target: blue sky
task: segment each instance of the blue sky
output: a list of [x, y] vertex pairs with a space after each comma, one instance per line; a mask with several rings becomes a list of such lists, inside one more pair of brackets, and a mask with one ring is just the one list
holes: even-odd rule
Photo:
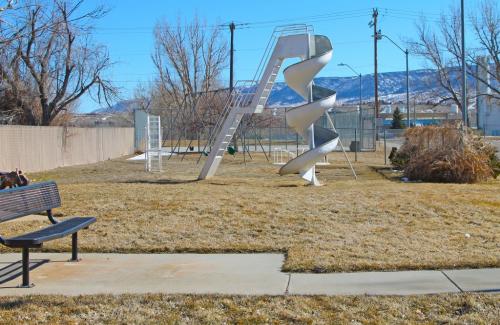
[[[126, 0], [87, 0], [85, 7], [90, 8], [102, 3], [112, 10], [96, 24], [94, 38], [96, 42], [107, 45], [111, 58], [116, 63], [107, 75], [122, 89], [122, 97], [126, 99], [132, 97], [134, 89], [141, 83], [145, 84], [154, 77], [155, 72], [150, 56], [154, 46], [152, 30], [155, 24], [162, 19], [175, 23], [180, 16], [181, 21], [189, 22], [196, 14], [209, 25], [228, 23], [232, 21], [239, 23], [253, 23], [246, 28], [237, 28], [235, 35], [235, 79], [251, 79], [275, 25], [290, 23], [309, 23], [313, 25], [316, 33], [328, 36], [332, 41], [334, 48], [334, 59], [318, 76], [349, 76], [353, 74], [348, 68], [336, 66], [341, 62], [347, 63], [363, 74], [373, 73], [373, 29], [368, 27], [371, 15], [372, 8], [379, 8], [379, 29], [404, 47], [404, 40], [415, 36], [415, 23], [423, 14], [431, 23], [438, 19], [440, 13], [449, 11], [450, 5], [460, 5], [459, 0], [427, 0], [415, 1], [393, 0], [358, 0], [354, 1], [324, 0], [289, 1], [283, 0], [260, 0], [242, 1], [214, 0], [210, 1], [194, 0], [171, 1], [151, 0], [138, 1]], [[399, 71], [405, 69], [404, 55], [386, 39], [379, 43], [379, 72]], [[86, 96], [81, 100], [80, 112], [89, 112], [100, 106]], [[420, 59], [410, 57], [410, 70], [427, 67]], [[467, 11], [476, 9], [480, 0], [465, 0]], [[227, 70], [223, 80], [229, 80]], [[226, 34], [229, 41], [229, 30]], [[469, 39], [469, 44], [475, 40]]]

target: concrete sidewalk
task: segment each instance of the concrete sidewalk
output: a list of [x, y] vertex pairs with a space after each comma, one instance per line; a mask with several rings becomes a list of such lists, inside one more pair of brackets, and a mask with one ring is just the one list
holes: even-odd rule
[[21, 269], [20, 254], [0, 254], [0, 295], [55, 294], [71, 295], [136, 293], [274, 295], [292, 294], [297, 295], [356, 295], [360, 294], [381, 295], [402, 295], [473, 291], [500, 292], [500, 269], [382, 272], [336, 273], [326, 274], [287, 274], [280, 271], [285, 257], [281, 254], [82, 254], [83, 261], [76, 263], [66, 262], [70, 254], [55, 254], [31, 253], [32, 270], [30, 275], [35, 287], [29, 289], [15, 288], [21, 282], [20, 275]]

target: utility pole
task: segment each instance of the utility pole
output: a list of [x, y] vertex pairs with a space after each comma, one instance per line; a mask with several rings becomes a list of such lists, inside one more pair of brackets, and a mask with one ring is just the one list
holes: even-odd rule
[[[230, 35], [230, 82], [229, 86], [230, 94], [229, 96], [232, 96], [232, 94], [234, 87], [234, 36], [235, 26], [234, 22], [229, 23]], [[232, 141], [233, 148], [238, 151], [238, 143], [237, 134], [235, 131]], [[245, 150], [243, 153], [245, 157]]]
[[231, 22], [229, 26], [231, 36], [230, 43], [230, 86], [229, 84], [230, 92], [232, 93], [234, 85], [234, 38], [234, 34], [235, 26], [234, 22]]
[[379, 110], [378, 87], [378, 47], [377, 49], [378, 41], [377, 21], [378, 17], [378, 10], [376, 7], [373, 11], [372, 18], [373, 18], [372, 23], [374, 30], [374, 35], [373, 33], [374, 41], [374, 85], [375, 111], [375, 115], [377, 119], [379, 116]]
[[465, 25], [464, 0], [461, 0], [461, 45], [462, 53], [461, 51], [462, 74], [462, 111], [464, 128], [468, 126], [468, 110], [467, 103], [466, 82], [467, 84], [466, 75], [465, 49]]

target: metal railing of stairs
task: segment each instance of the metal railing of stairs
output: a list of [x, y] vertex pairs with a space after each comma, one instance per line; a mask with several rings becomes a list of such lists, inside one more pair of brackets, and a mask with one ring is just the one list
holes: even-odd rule
[[[199, 163], [203, 155], [207, 155], [207, 149], [212, 150], [218, 135], [221, 131], [223, 125], [232, 110], [234, 109], [246, 107], [251, 104], [257, 87], [263, 76], [267, 64], [270, 59], [277, 42], [279, 38], [283, 36], [307, 33], [313, 33], [314, 29], [311, 25], [303, 24], [295, 24], [291, 25], [276, 26], [269, 40], [261, 60], [252, 80], [245, 80], [237, 81], [231, 94], [229, 95], [224, 108], [219, 117], [209, 136], [209, 138], [202, 151], [197, 161]], [[275, 72], [273, 83], [274, 84], [279, 70]], [[267, 91], [266, 101], [271, 92], [272, 88]]]

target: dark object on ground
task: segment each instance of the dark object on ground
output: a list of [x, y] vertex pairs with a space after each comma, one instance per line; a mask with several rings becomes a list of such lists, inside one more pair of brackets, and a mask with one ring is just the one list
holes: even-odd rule
[[356, 152], [354, 151], [360, 152], [360, 141], [351, 141], [350, 145], [349, 147], [351, 152]]
[[229, 146], [227, 149], [227, 151], [230, 155], [234, 155], [237, 151], [234, 147]]
[[194, 146], [189, 146], [189, 150], [192, 151], [194, 151]]
[[97, 220], [93, 217], [76, 217], [60, 221], [54, 218], [52, 213], [52, 209], [60, 206], [61, 202], [57, 186], [55, 182], [47, 182], [45, 183], [39, 183], [23, 187], [19, 187], [6, 190], [0, 192], [0, 223], [19, 218], [32, 214], [46, 211], [48, 218], [52, 225], [42, 229], [10, 238], [2, 238], [0, 235], [0, 243], [6, 246], [14, 248], [22, 248], [22, 283], [21, 287], [27, 288], [33, 286], [29, 282], [29, 248], [41, 248], [44, 242], [64, 237], [68, 235], [72, 235], [72, 256], [71, 261], [78, 261], [78, 253], [77, 234], [79, 230], [87, 228]]
[[395, 156], [397, 151], [397, 147], [393, 147], [392, 146], [391, 151], [388, 157], [390, 161], [391, 160], [392, 161]]
[[391, 162], [396, 169], [400, 170], [404, 169], [404, 167], [408, 162], [409, 158], [408, 154], [407, 156], [404, 152], [399, 152], [397, 148], [398, 147], [392, 147], [391, 151], [388, 157]]
[[16, 187], [25, 186], [29, 185], [29, 179], [23, 174], [21, 170], [15, 170], [17, 171], [7, 172], [0, 172], [0, 190], [7, 188], [11, 188]]

